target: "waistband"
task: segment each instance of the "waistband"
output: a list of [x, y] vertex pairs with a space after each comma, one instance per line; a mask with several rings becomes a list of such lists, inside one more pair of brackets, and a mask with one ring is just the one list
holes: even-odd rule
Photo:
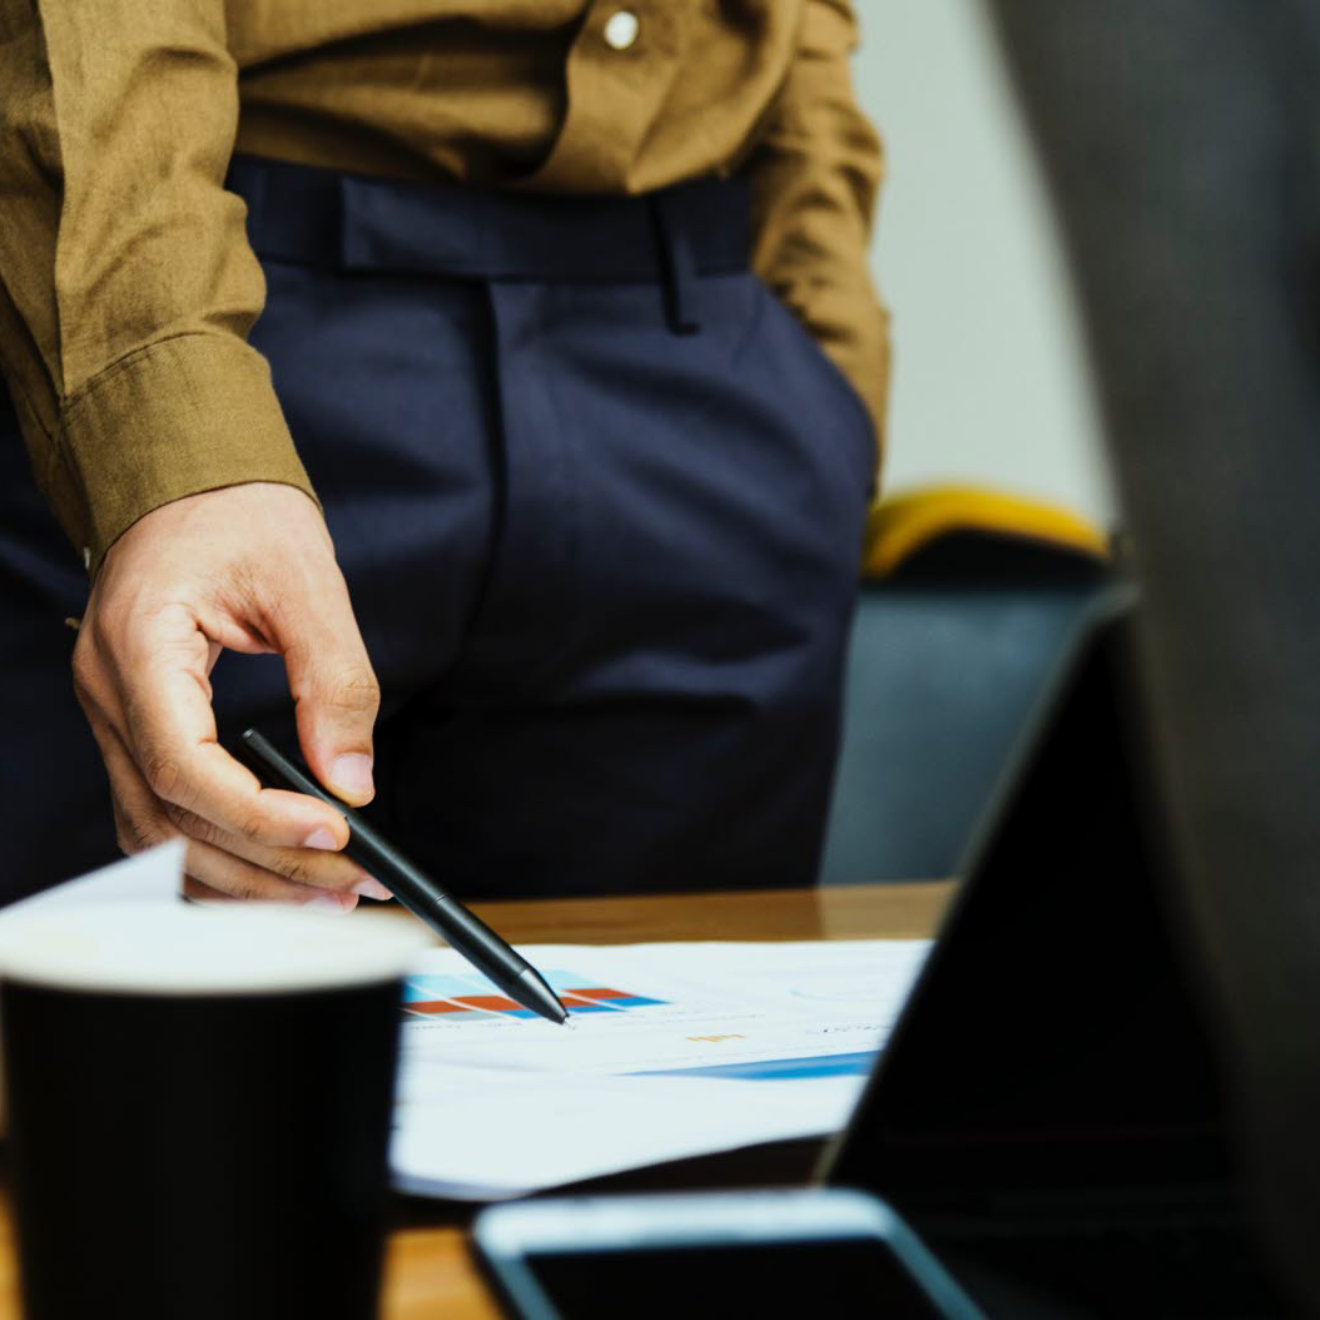
[[748, 268], [751, 200], [743, 180], [698, 180], [637, 197], [575, 196], [495, 191], [442, 182], [420, 183], [366, 177], [250, 156], [235, 156], [226, 183], [248, 203], [248, 239], [259, 256], [350, 270], [413, 272], [492, 281], [673, 282], [676, 276], [728, 273]]

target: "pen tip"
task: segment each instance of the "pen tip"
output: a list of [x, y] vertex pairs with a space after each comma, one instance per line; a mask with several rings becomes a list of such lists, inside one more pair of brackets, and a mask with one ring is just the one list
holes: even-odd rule
[[534, 968], [528, 966], [520, 973], [520, 980], [527, 997], [523, 998], [516, 995], [525, 1006], [533, 1009], [546, 1019], [561, 1025], [568, 1020], [568, 1011], [551, 988]]

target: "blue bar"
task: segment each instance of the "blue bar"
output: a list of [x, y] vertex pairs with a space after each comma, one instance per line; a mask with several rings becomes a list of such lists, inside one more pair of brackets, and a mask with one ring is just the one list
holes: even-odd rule
[[666, 1070], [645, 1070], [634, 1075], [688, 1076], [704, 1078], [764, 1081], [776, 1081], [839, 1076], [865, 1076], [870, 1073], [878, 1056], [878, 1050], [822, 1056], [756, 1061]]
[[555, 991], [567, 991], [576, 986], [580, 987], [594, 985], [593, 981], [575, 972], [558, 969], [552, 969], [543, 973], [543, 978]]
[[[486, 978], [472, 978], [461, 975], [423, 974], [411, 976], [406, 979], [404, 993], [405, 1002], [422, 1002], [449, 998], [459, 995], [480, 993]], [[485, 993], [500, 993], [492, 987]]]

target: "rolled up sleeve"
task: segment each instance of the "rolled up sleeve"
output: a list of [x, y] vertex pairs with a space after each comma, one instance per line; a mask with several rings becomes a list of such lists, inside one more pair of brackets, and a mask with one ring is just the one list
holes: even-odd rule
[[245, 238], [243, 202], [223, 188], [239, 113], [236, 69], [227, 49], [224, 0], [0, 0], [0, 82], [9, 92], [0, 128], [0, 362], [15, 401], [37, 479], [70, 538], [94, 569], [119, 535], [152, 509], [188, 494], [253, 480], [283, 482], [312, 493], [274, 392], [266, 362], [245, 340], [265, 301], [263, 274]]

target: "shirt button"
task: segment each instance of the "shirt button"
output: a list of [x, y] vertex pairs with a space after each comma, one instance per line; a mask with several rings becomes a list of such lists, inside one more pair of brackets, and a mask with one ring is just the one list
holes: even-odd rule
[[91, 560], [91, 548], [86, 546], [83, 549], [83, 560], [85, 569], [89, 569]]
[[611, 48], [617, 51], [626, 50], [634, 44], [638, 36], [640, 25], [637, 15], [629, 10], [618, 10], [608, 19], [603, 30], [604, 39]]

